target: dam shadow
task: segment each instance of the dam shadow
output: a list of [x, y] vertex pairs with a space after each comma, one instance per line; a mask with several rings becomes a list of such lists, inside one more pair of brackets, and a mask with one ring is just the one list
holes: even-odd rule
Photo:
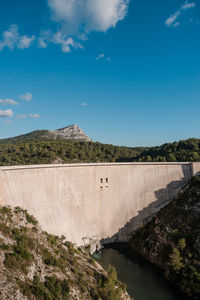
[[187, 165], [182, 166], [183, 177], [179, 180], [172, 181], [164, 188], [158, 190], [154, 192], [155, 200], [147, 206], [141, 210], [139, 210], [137, 215], [132, 218], [122, 227], [116, 233], [109, 237], [104, 238], [99, 242], [103, 245], [117, 243], [121, 243], [128, 242], [131, 238], [134, 232], [138, 230], [147, 223], [164, 207], [177, 197], [180, 191], [188, 182], [192, 176], [192, 169], [189, 177], [188, 174], [188, 169]]

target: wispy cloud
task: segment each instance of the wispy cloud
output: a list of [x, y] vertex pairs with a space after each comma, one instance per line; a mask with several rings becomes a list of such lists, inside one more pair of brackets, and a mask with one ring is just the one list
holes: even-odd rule
[[12, 99], [4, 99], [6, 100], [0, 99], [0, 104], [9, 105], [15, 106], [20, 104], [16, 101]]
[[83, 47], [80, 43], [76, 42], [72, 37], [68, 37], [67, 35], [60, 31], [58, 32], [52, 36], [52, 41], [53, 43], [61, 46], [61, 50], [64, 52], [71, 52], [71, 48], [73, 48], [78, 49], [78, 48], [82, 49]]
[[25, 36], [23, 36], [19, 39], [18, 46], [19, 49], [25, 49], [30, 47], [31, 43], [35, 40], [35, 36], [33, 35], [30, 37], [23, 35]]
[[36, 119], [40, 118], [40, 115], [38, 114], [31, 114], [33, 113], [29, 114], [30, 119], [31, 118], [35, 118]]
[[165, 21], [165, 25], [169, 27], [178, 27], [180, 24], [181, 23], [177, 21], [178, 18], [182, 13], [184, 11], [195, 7], [197, 5], [193, 2], [190, 2], [190, 4], [187, 0], [181, 7], [181, 8], [174, 13], [170, 15], [170, 17]]
[[32, 100], [33, 97], [31, 93], [24, 93], [26, 94], [21, 94], [20, 97], [20, 99], [28, 102]]
[[183, 10], [193, 8], [197, 5], [193, 2], [191, 3], [190, 3], [187, 1], [181, 6], [182, 11]]
[[34, 35], [30, 36], [24, 35], [20, 35], [19, 31], [18, 30], [18, 26], [16, 25], [11, 25], [9, 29], [8, 30], [3, 32], [3, 38], [4, 39], [0, 40], [0, 50], [2, 50], [6, 47], [12, 50], [16, 47], [20, 49], [22, 49], [29, 48], [32, 43], [35, 39], [35, 37]]
[[180, 23], [176, 21], [178, 17], [181, 13], [182, 12], [178, 11], [177, 12], [171, 15], [170, 16], [166, 21], [165, 24], [168, 26], [176, 27], [180, 25]]
[[83, 102], [82, 101], [81, 106], [85, 107], [89, 105], [87, 104], [89, 103]]
[[99, 61], [100, 60], [105, 60], [109, 61], [112, 59], [110, 57], [106, 57], [104, 53], [102, 53], [98, 55], [95, 57], [95, 60]]
[[[36, 38], [35, 35], [30, 36], [24, 35], [20, 35], [18, 31], [18, 26], [16, 25], [11, 25], [8, 31], [4, 31], [3, 34], [3, 38], [0, 42], [0, 51], [4, 49], [6, 47], [12, 50], [15, 48], [21, 49], [25, 49], [30, 47], [32, 45], [33, 41], [37, 40], [37, 47], [42, 48], [46, 48], [51, 44], [59, 45], [61, 48], [62, 52], [66, 52], [67, 53], [71, 52], [71, 48], [78, 49], [83, 49], [83, 47], [80, 42], [76, 41], [72, 36], [61, 31], [54, 33], [48, 30], [41, 33], [39, 37]], [[84, 35], [81, 35], [76, 39], [82, 41], [86, 40], [86, 38], [84, 38]]]
[[98, 60], [102, 59], [106, 56], [103, 54], [104, 53], [100, 54], [94, 59]]
[[26, 119], [27, 116], [23, 114], [20, 114], [15, 117], [18, 119]]
[[8, 125], [12, 124], [12, 121], [8, 119], [2, 122], [6, 125]]
[[7, 110], [2, 111], [4, 110], [0, 110], [0, 117], [3, 118], [8, 118], [13, 117], [14, 114], [12, 110], [9, 109]]
[[55, 32], [57, 33], [53, 33], [50, 31], [46, 31], [42, 32], [40, 37], [38, 41], [38, 47], [43, 48], [47, 48], [49, 44], [53, 44], [58, 45], [61, 47], [62, 52], [66, 52], [67, 53], [71, 52], [72, 47], [73, 48], [78, 49], [83, 49], [83, 47], [80, 43], [76, 41], [70, 36], [61, 31]]

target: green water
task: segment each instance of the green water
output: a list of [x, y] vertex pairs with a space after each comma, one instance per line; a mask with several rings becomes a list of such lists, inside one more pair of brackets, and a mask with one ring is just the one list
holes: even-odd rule
[[173, 289], [163, 277], [161, 273], [155, 268], [150, 264], [143, 260], [142, 260], [135, 256], [129, 254], [127, 250], [122, 246], [118, 246], [117, 249], [110, 248], [104, 249], [99, 253], [95, 255], [96, 260], [105, 268], [107, 269], [109, 264], [113, 265], [116, 269], [118, 274], [118, 279], [123, 282], [127, 285], [127, 290], [130, 296], [135, 298], [133, 300], [183, 300], [183, 296]]

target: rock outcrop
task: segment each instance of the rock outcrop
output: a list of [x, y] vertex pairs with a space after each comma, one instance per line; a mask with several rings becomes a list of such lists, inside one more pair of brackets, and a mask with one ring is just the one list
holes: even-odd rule
[[92, 140], [82, 131], [82, 129], [76, 124], [74, 124], [60, 129], [54, 130], [48, 130], [48, 134], [53, 135], [51, 136], [56, 138], [55, 139], [58, 137], [67, 140], [75, 140], [84, 141], [88, 142]]
[[78, 300], [87, 300], [92, 299], [101, 300], [130, 300], [125, 288], [117, 279], [115, 270], [111, 267], [107, 272], [83, 249], [74, 247], [72, 243], [65, 241], [64, 237], [60, 238], [42, 231], [35, 218], [19, 207], [12, 209], [9, 207], [0, 207], [0, 300]]

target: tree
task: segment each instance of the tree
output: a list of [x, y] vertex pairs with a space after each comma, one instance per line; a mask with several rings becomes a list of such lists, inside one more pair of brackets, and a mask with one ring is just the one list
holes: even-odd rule
[[152, 160], [151, 156], [148, 155], [146, 158], [146, 162], [151, 162]]
[[167, 157], [167, 161], [172, 162], [176, 162], [176, 158], [174, 154], [170, 153]]

